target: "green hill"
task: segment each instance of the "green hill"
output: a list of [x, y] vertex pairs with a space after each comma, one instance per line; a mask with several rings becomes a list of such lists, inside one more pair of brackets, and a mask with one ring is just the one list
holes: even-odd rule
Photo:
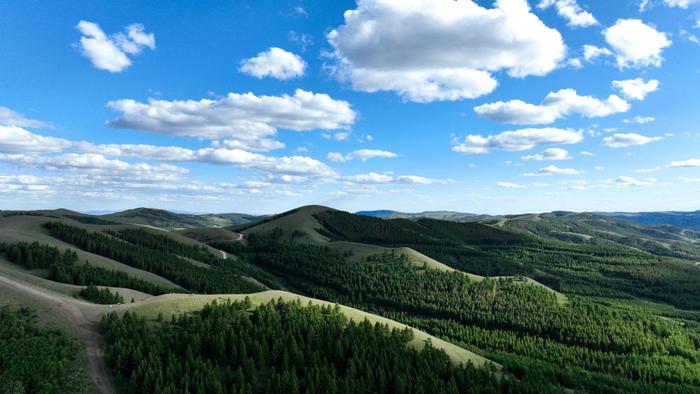
[[253, 222], [263, 218], [259, 216], [235, 213], [217, 214], [179, 214], [164, 210], [148, 208], [138, 208], [130, 210], [99, 216], [100, 219], [121, 223], [149, 226], [166, 229], [202, 228], [211, 227], [221, 228], [234, 225]]

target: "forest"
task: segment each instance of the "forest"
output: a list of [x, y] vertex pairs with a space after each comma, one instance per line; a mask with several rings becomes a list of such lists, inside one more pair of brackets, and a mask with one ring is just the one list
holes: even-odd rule
[[175, 316], [168, 322], [152, 324], [128, 312], [119, 318], [116, 314], [108, 314], [100, 324], [108, 339], [110, 361], [119, 376], [125, 392], [174, 393], [418, 393], [462, 393], [541, 392], [525, 385], [515, 386], [513, 381], [504, 377], [499, 379], [485, 370], [468, 366], [453, 366], [445, 353], [429, 346], [423, 351], [417, 351], [406, 345], [413, 338], [410, 330], [389, 329], [386, 325], [350, 321], [334, 307], [304, 306], [299, 302], [275, 301], [255, 307], [247, 299], [242, 302], [212, 303], [196, 314]]
[[568, 294], [572, 294], [630, 299], [635, 296], [661, 301], [681, 308], [700, 309], [700, 271], [686, 260], [681, 260], [605, 244], [595, 245], [575, 244], [512, 233], [476, 223], [459, 223], [428, 219], [411, 220], [403, 219], [386, 220], [336, 211], [330, 211], [315, 215], [325, 228], [320, 231], [334, 240], [371, 243], [386, 246], [406, 246], [462, 271], [488, 276], [503, 275], [526, 275]]
[[[501, 364], [517, 378], [550, 388], [561, 386], [574, 389], [594, 391], [666, 393], [698, 392], [700, 385], [700, 314], [692, 314], [683, 326], [659, 317], [640, 308], [626, 309], [613, 303], [572, 295], [567, 305], [560, 305], [552, 293], [539, 287], [524, 284], [516, 278], [471, 281], [465, 274], [417, 268], [407, 264], [407, 257], [390, 253], [371, 256], [363, 263], [349, 263], [344, 256], [327, 247], [283, 241], [277, 232], [270, 235], [249, 235], [247, 245], [229, 244], [228, 250], [284, 279], [290, 288], [303, 294], [351, 306], [403, 322], [472, 349], [477, 349]], [[560, 360], [566, 360], [567, 368], [560, 368]]]
[[2, 393], [50, 393], [71, 392], [75, 389], [80, 389], [70, 379], [69, 373], [70, 365], [80, 348], [79, 341], [70, 338], [58, 331], [36, 326], [34, 313], [26, 308], [14, 309], [7, 307], [0, 307], [0, 388]]
[[[162, 243], [152, 242], [153, 238], [143, 238], [141, 242], [148, 246], [128, 242], [109, 233], [97, 232], [90, 232], [81, 228], [57, 222], [48, 222], [43, 225], [52, 236], [86, 251], [112, 259], [133, 267], [152, 272], [172, 281], [190, 291], [198, 293], [248, 293], [261, 290], [260, 286], [244, 279], [233, 264], [220, 264], [208, 266], [200, 266], [195, 264], [183, 257], [165, 251], [172, 241], [165, 236], [157, 237]], [[188, 251], [184, 244], [180, 250]], [[217, 262], [224, 259], [216, 259]], [[195, 253], [191, 251], [185, 253]]]
[[24, 242], [16, 243], [0, 243], [0, 254], [4, 254], [9, 261], [29, 269], [49, 269], [48, 279], [58, 282], [82, 286], [92, 285], [129, 288], [154, 295], [183, 291], [173, 288], [167, 289], [130, 276], [124, 272], [97, 267], [90, 265], [86, 262], [82, 265], [77, 263], [78, 258], [76, 253], [67, 249], [62, 253], [57, 247], [41, 244], [37, 242], [28, 243]]

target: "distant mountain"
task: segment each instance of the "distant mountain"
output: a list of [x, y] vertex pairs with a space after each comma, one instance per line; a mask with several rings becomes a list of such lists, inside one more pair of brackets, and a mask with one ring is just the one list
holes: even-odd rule
[[403, 218], [407, 219], [416, 218], [427, 218], [441, 220], [461, 222], [462, 221], [472, 221], [476, 219], [491, 217], [487, 215], [481, 215], [469, 213], [464, 213], [452, 211], [427, 211], [412, 213], [389, 210], [377, 210], [375, 211], [359, 211], [355, 214], [386, 219], [394, 219]]
[[355, 212], [355, 214], [360, 215], [373, 217], [384, 218], [391, 216], [395, 214], [401, 214], [401, 212], [390, 210], [376, 210], [372, 211], [359, 211]]
[[121, 223], [133, 224], [151, 226], [166, 229], [175, 229], [216, 227], [220, 228], [253, 222], [265, 217], [238, 213], [212, 214], [188, 214], [176, 213], [160, 209], [144, 208], [137, 208], [129, 210], [98, 216], [103, 219]]
[[651, 212], [629, 213], [621, 212], [605, 213], [601, 213], [601, 215], [618, 218], [624, 220], [631, 221], [642, 224], [653, 225], [670, 225], [693, 230], [700, 231], [700, 210], [692, 212]]

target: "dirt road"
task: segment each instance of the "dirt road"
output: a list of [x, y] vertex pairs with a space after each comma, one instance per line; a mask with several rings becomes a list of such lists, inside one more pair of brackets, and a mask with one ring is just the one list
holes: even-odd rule
[[92, 309], [96, 316], [102, 307], [78, 301], [62, 295], [54, 293], [48, 290], [19, 282], [4, 276], [0, 276], [0, 286], [6, 286], [25, 293], [37, 299], [45, 300], [52, 303], [57, 307], [67, 312], [75, 322], [78, 329], [79, 336], [86, 348], [88, 363], [88, 375], [98, 390], [102, 393], [114, 393], [112, 383], [106, 368], [105, 363], [100, 346], [100, 338], [97, 328], [97, 322], [86, 315], [84, 309]]

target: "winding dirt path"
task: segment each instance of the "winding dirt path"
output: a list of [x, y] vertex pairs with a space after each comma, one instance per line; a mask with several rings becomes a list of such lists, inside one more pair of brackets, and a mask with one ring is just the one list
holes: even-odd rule
[[86, 349], [88, 362], [88, 374], [99, 392], [110, 394], [114, 392], [111, 380], [106, 368], [100, 344], [100, 336], [97, 329], [97, 322], [89, 317], [81, 307], [86, 308], [94, 308], [96, 313], [101, 307], [86, 303], [63, 296], [42, 288], [20, 282], [4, 276], [0, 276], [0, 285], [12, 288], [27, 294], [34, 298], [41, 299], [54, 303], [55, 307], [59, 308], [67, 312], [75, 322], [78, 329], [79, 335]]

